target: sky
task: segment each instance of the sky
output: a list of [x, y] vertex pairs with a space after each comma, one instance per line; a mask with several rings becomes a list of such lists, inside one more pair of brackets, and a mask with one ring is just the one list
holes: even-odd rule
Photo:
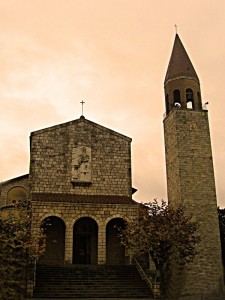
[[219, 0], [85, 0], [0, 0], [0, 167], [0, 180], [4, 181], [25, 174], [29, 173], [29, 132], [77, 119], [81, 116], [81, 101], [84, 100], [84, 115], [86, 119], [95, 122], [132, 138], [132, 186], [138, 189], [133, 198], [141, 202], [147, 202], [157, 198], [167, 200], [166, 177], [163, 128], [163, 116], [165, 109], [163, 84], [175, 36], [175, 26], [200, 79], [203, 103], [208, 102], [209, 117], [218, 205], [225, 208], [225, 186], [224, 182], [225, 156], [225, 120], [223, 111], [225, 96], [225, 0]]

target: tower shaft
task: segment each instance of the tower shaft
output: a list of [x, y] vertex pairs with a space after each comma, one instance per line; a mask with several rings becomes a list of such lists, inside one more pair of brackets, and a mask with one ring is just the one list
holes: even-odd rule
[[[182, 271], [173, 266], [172, 271], [172, 283], [170, 291], [171, 299], [189, 299], [193, 300], [202, 299], [223, 299], [223, 275], [220, 238], [217, 207], [215, 183], [208, 117], [208, 112], [202, 109], [200, 93], [200, 84], [196, 73], [178, 36], [176, 36], [174, 46], [165, 81], [166, 110], [167, 114], [164, 120], [165, 151], [166, 157], [167, 183], [169, 205], [178, 206], [180, 205], [184, 207], [186, 214], [191, 215], [199, 224], [199, 228], [198, 233], [202, 239], [198, 247], [198, 253], [193, 263], [186, 267], [184, 267]], [[192, 105], [188, 106], [190, 100]]]

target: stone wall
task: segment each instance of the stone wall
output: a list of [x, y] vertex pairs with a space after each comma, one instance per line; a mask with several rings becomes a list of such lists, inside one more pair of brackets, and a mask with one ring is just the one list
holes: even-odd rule
[[[30, 175], [32, 192], [63, 193], [79, 194], [124, 195], [131, 196], [131, 158], [130, 147], [131, 139], [113, 131], [89, 121], [82, 117], [80, 119], [60, 125], [34, 132], [31, 135], [31, 152]], [[86, 158], [84, 153], [82, 151], [86, 152]]]
[[[211, 297], [206, 299], [213, 299], [214, 296], [218, 296], [223, 286], [223, 277], [219, 228], [213, 166], [211, 146], [207, 111], [198, 111], [178, 109], [174, 109], [164, 120], [165, 146], [166, 158], [168, 196], [169, 204], [176, 205], [182, 205], [185, 209], [187, 213], [193, 215], [195, 219], [199, 222], [199, 233], [202, 240], [198, 248], [199, 252], [195, 259], [193, 264], [189, 266], [189, 270], [184, 269], [182, 273], [178, 272], [174, 276], [173, 289], [173, 299], [179, 296], [196, 295]], [[194, 300], [199, 298], [190, 298]]]

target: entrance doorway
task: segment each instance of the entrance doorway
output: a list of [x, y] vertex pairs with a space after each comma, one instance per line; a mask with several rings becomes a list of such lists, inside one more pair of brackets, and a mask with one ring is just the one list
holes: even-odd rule
[[64, 222], [60, 218], [53, 216], [43, 219], [41, 227], [44, 229], [44, 233], [46, 234], [46, 250], [43, 256], [41, 256], [39, 262], [40, 264], [55, 265], [63, 264], [64, 262], [65, 250], [65, 226]]
[[116, 227], [122, 228], [122, 230], [125, 226], [124, 220], [121, 218], [114, 218], [108, 222], [106, 229], [106, 260], [107, 264], [112, 265], [120, 265], [125, 264], [125, 248], [122, 244], [121, 246], [120, 240], [118, 236], [118, 231]]
[[97, 264], [97, 258], [98, 236], [98, 226], [96, 222], [92, 219], [87, 217], [80, 218], [82, 219], [77, 220], [75, 224], [74, 223], [73, 244], [73, 263], [76, 264]]

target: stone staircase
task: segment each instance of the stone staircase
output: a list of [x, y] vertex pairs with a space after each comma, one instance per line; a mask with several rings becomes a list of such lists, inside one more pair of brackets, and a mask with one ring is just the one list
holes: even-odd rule
[[89, 266], [73, 265], [75, 266], [38, 266], [36, 276], [36, 284], [34, 292], [34, 298], [142, 298], [153, 299], [152, 293], [142, 279], [134, 266]]

